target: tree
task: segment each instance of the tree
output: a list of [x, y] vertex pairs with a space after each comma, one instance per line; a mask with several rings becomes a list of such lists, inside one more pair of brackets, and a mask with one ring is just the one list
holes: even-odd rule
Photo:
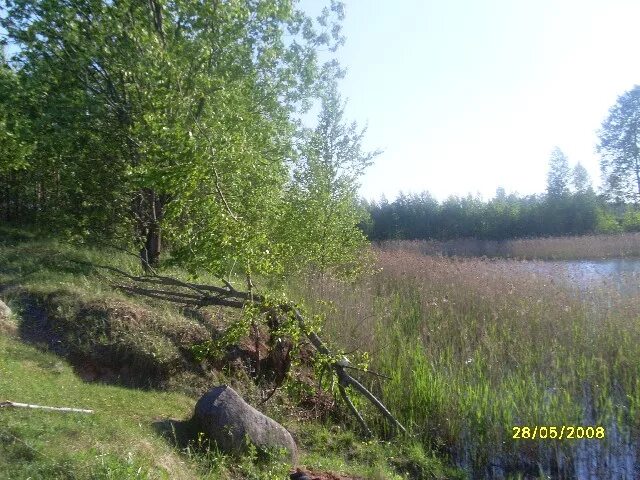
[[0, 191], [0, 214], [7, 220], [16, 220], [20, 214], [21, 205], [19, 204], [21, 197], [18, 190], [18, 179], [27, 166], [27, 156], [29, 149], [29, 144], [23, 140], [21, 133], [25, 127], [23, 120], [12, 108], [20, 96], [20, 85], [16, 74], [7, 62], [1, 44], [0, 47], [0, 183], [2, 187]]
[[590, 177], [585, 167], [581, 163], [577, 163], [573, 168], [571, 180], [572, 180], [572, 185], [576, 193], [586, 193], [593, 190], [591, 184]]
[[39, 140], [30, 157], [31, 170], [48, 210], [56, 216], [40, 215], [58, 226], [65, 225], [85, 237], [120, 236], [139, 246], [143, 264], [156, 265], [161, 251], [161, 232], [171, 241], [173, 260], [195, 270], [202, 267], [221, 277], [227, 276], [232, 265], [243, 273], [276, 271], [282, 267], [278, 254], [288, 248], [275, 231], [284, 207], [284, 190], [289, 178], [288, 162], [293, 161], [297, 117], [339, 72], [334, 60], [321, 65], [316, 51], [321, 48], [332, 50], [343, 42], [340, 26], [344, 13], [342, 4], [334, 1], [315, 23], [289, 1], [271, 0], [256, 2], [202, 2], [197, 0], [92, 2], [85, 0], [8, 0], [3, 3], [8, 15], [1, 20], [9, 38], [20, 48], [13, 62], [30, 101], [21, 106], [22, 114], [36, 118], [31, 134]]
[[636, 203], [640, 200], [640, 85], [636, 85], [630, 90], [621, 95], [610, 109], [608, 116], [604, 121], [599, 132], [599, 139], [598, 150], [601, 155], [601, 168], [604, 192], [609, 199], [620, 202], [632, 201]]
[[550, 156], [549, 163], [549, 168], [547, 176], [547, 194], [551, 197], [561, 197], [566, 195], [569, 193], [570, 169], [566, 155], [557, 147], [555, 147]]
[[306, 131], [300, 150], [299, 160], [294, 169], [292, 179], [286, 190], [286, 210], [279, 231], [294, 237], [287, 242], [291, 245], [289, 253], [291, 260], [287, 262], [290, 267], [311, 266], [315, 272], [321, 273], [338, 268], [344, 273], [358, 265], [366, 239], [359, 226], [368, 214], [361, 206], [357, 193], [360, 178], [379, 151], [365, 152], [362, 148], [362, 141], [367, 128], [359, 129], [355, 122], [347, 123], [344, 117], [346, 102], [342, 101], [336, 84], [332, 83], [321, 99], [321, 108], [316, 129]]
[[[8, 104], [13, 114], [31, 121], [28, 134], [37, 141], [28, 155], [28, 173], [17, 183], [39, 207], [31, 219], [45, 219], [58, 231], [63, 224], [87, 239], [124, 237], [125, 242], [138, 245], [145, 273], [139, 277], [120, 271], [133, 285], [119, 286], [125, 291], [196, 306], [213, 305], [242, 308], [246, 314], [233, 327], [245, 328], [245, 319], [267, 318], [273, 336], [307, 337], [339, 377], [339, 390], [353, 411], [345, 389], [350, 384], [397, 424], [383, 405], [339, 364], [296, 307], [280, 296], [260, 294], [253, 289], [252, 274], [266, 274], [263, 279], [308, 268], [354, 270], [365, 242], [357, 226], [363, 215], [356, 197], [358, 179], [375, 154], [360, 150], [364, 131], [343, 122], [344, 107], [334, 82], [343, 74], [336, 61], [319, 62], [319, 50], [333, 52], [344, 41], [340, 30], [345, 8], [336, 0], [313, 22], [290, 0], [209, 1], [193, 0], [113, 0], [0, 0], [1, 26], [18, 49], [14, 59], [16, 82], [25, 94]], [[226, 286], [196, 284], [158, 274], [155, 270], [161, 250], [161, 233], [171, 242], [171, 261], [186, 267], [193, 275], [205, 269]], [[300, 117], [318, 97], [323, 102], [318, 127], [312, 132], [301, 127]], [[232, 286], [233, 273], [242, 274], [248, 283], [242, 292]]]

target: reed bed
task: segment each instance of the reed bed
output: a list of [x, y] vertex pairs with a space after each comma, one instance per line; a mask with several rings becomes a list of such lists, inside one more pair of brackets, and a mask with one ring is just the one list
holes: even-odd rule
[[426, 255], [462, 256], [466, 257], [478, 256], [531, 259], [566, 260], [582, 259], [635, 258], [640, 257], [640, 233], [626, 233], [613, 235], [595, 235], [522, 239], [497, 241], [493, 240], [459, 239], [447, 241], [425, 240], [393, 240], [380, 242], [378, 246], [382, 251], [413, 251]]
[[[415, 250], [383, 249], [377, 251], [378, 274], [351, 286], [317, 280], [306, 283], [306, 298], [331, 299], [332, 307], [318, 306], [326, 315], [325, 334], [347, 351], [361, 350], [371, 353], [371, 368], [392, 377], [390, 381], [369, 380], [385, 401], [426, 445], [450, 454], [457, 463], [473, 472], [473, 476], [501, 478], [510, 474], [537, 475], [542, 472], [560, 477], [573, 478], [584, 463], [599, 478], [617, 478], [604, 476], [615, 456], [637, 454], [640, 419], [640, 295], [622, 294], [613, 284], [601, 283], [586, 289], [576, 287], [576, 281], [562, 265], [499, 259], [455, 258], [422, 255]], [[607, 430], [606, 439], [588, 442], [514, 440], [512, 426], [604, 425]], [[586, 447], [593, 450], [588, 459], [580, 462]], [[637, 278], [631, 276], [627, 282], [638, 290]]]

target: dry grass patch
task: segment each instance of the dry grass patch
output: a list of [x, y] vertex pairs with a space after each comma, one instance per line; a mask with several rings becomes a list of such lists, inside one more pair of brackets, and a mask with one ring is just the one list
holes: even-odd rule
[[425, 240], [402, 240], [384, 241], [379, 244], [380, 249], [390, 251], [412, 251], [426, 255], [438, 255], [471, 257], [478, 256], [530, 259], [564, 260], [581, 259], [636, 258], [640, 257], [640, 233], [625, 233], [612, 235], [592, 235], [538, 238], [506, 240], [498, 241], [493, 240], [459, 239], [447, 241]]

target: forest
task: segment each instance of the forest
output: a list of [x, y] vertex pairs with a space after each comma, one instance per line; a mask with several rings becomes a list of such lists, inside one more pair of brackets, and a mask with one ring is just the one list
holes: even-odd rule
[[640, 231], [640, 214], [635, 201], [625, 201], [620, 195], [616, 196], [614, 188], [605, 182], [601, 193], [596, 193], [586, 170], [579, 162], [571, 169], [566, 156], [557, 146], [552, 153], [549, 160], [546, 192], [534, 195], [522, 196], [515, 194], [507, 195], [504, 188], [498, 188], [494, 197], [487, 201], [472, 195], [461, 197], [452, 196], [440, 202], [427, 192], [416, 194], [401, 194], [394, 200], [362, 201], [370, 216], [361, 226], [369, 239], [376, 241], [395, 239], [423, 239], [446, 240], [465, 238], [492, 240], [633, 232]]

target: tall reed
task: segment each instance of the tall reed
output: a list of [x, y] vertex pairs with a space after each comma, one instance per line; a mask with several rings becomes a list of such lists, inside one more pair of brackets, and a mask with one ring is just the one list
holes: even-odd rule
[[512, 427], [526, 425], [614, 425], [623, 433], [623, 442], [636, 444], [640, 423], [640, 297], [623, 295], [608, 285], [599, 285], [586, 291], [576, 288], [563, 266], [506, 260], [447, 258], [394, 249], [377, 251], [379, 273], [353, 287], [327, 282], [307, 283], [306, 297], [330, 299], [334, 308], [323, 307], [327, 316], [325, 332], [347, 352], [357, 348], [371, 353], [373, 369], [390, 376], [391, 381], [370, 381], [391, 409], [427, 444], [451, 454], [455, 461], [481, 476], [491, 476], [496, 468], [504, 472], [548, 471], [569, 477], [576, 473], [576, 444], [569, 441], [520, 441], [513, 439]]
[[413, 251], [428, 255], [461, 256], [467, 257], [478, 256], [530, 259], [546, 259], [557, 260], [619, 258], [640, 257], [640, 233], [627, 233], [612, 235], [594, 235], [521, 239], [497, 241], [493, 240], [463, 239], [458, 239], [446, 241], [426, 240], [395, 240], [379, 242], [379, 248], [386, 251]]

